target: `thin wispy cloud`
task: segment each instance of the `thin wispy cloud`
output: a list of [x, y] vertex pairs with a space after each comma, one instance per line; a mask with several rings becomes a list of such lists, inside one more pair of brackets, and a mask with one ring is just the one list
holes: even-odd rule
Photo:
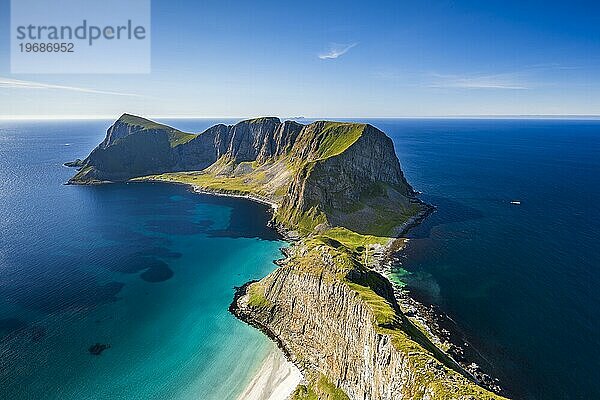
[[525, 67], [525, 70], [579, 70], [583, 68], [581, 66], [573, 65], [566, 65], [558, 63], [540, 63], [531, 65]]
[[452, 88], [475, 89], [488, 89], [511, 90], [525, 90], [530, 89], [530, 86], [519, 73], [509, 73], [486, 75], [481, 74], [463, 75], [448, 75], [435, 73], [431, 74], [432, 82], [427, 86], [434, 88]]
[[539, 64], [526, 65], [516, 70], [499, 73], [444, 74], [436, 73], [430, 73], [426, 75], [426, 86], [434, 88], [490, 89], [509, 90], [525, 90], [543, 87], [551, 86], [559, 82], [564, 81], [566, 74], [571, 74], [575, 71], [582, 69], [582, 67], [577, 65], [566, 65], [558, 63], [537, 63]]
[[78, 87], [71, 86], [59, 85], [36, 82], [12, 79], [0, 77], [0, 88], [22, 89], [39, 90], [54, 90], [71, 91], [84, 93], [108, 95], [121, 96], [142, 97], [141, 95], [137, 94], [102, 90]]
[[336, 59], [341, 56], [347, 53], [351, 49], [359, 44], [357, 43], [347, 44], [343, 44], [331, 43], [327, 52], [319, 54], [318, 57], [323, 60], [330, 59]]

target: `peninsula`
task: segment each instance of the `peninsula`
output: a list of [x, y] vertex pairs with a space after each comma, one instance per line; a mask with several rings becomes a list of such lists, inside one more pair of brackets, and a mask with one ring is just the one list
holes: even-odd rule
[[402, 173], [391, 139], [378, 129], [368, 124], [319, 121], [306, 125], [271, 117], [248, 120], [232, 125], [216, 125], [199, 134], [188, 133], [136, 116], [124, 114], [108, 130], [105, 138], [86, 159], [75, 164], [80, 170], [68, 183], [75, 184], [134, 181], [156, 181], [186, 184], [201, 192], [245, 197], [273, 205], [273, 226], [293, 242], [274, 271], [259, 281], [249, 282], [237, 290], [230, 309], [238, 318], [258, 328], [276, 342], [287, 358], [299, 368], [305, 378], [292, 395], [294, 399], [498, 399], [502, 397], [482, 387], [476, 378], [448, 355], [427, 329], [404, 314], [395, 297], [393, 286], [380, 271], [387, 254], [403, 245], [402, 234], [431, 211], [431, 207], [420, 201]]

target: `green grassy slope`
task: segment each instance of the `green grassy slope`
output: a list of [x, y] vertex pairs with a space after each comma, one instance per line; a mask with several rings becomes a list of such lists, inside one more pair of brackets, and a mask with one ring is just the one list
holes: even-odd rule
[[123, 114], [118, 121], [129, 125], [140, 127], [145, 131], [159, 130], [168, 132], [170, 145], [173, 147], [186, 143], [198, 136], [197, 135], [180, 131], [169, 126], [137, 116], [129, 114]]
[[[355, 143], [364, 131], [366, 124], [348, 123], [323, 121], [323, 128], [318, 134], [318, 139], [319, 145], [314, 155], [314, 160], [326, 159], [340, 154], [350, 147], [354, 143]], [[299, 142], [298, 146], [303, 146], [304, 142]]]

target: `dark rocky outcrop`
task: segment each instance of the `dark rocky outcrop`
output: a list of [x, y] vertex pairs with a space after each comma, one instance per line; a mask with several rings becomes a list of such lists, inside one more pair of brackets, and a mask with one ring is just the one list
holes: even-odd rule
[[83, 160], [82, 160], [78, 158], [78, 159], [75, 160], [70, 162], [65, 162], [63, 165], [67, 167], [73, 167], [78, 168], [82, 167], [84, 163]]
[[92, 345], [91, 345], [88, 350], [90, 354], [98, 356], [99, 355], [104, 351], [109, 348], [112, 347], [108, 344], [96, 343]]

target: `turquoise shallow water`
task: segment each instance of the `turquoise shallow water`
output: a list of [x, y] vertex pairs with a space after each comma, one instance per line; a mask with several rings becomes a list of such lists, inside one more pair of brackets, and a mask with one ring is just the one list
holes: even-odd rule
[[[80, 122], [0, 123], [0, 360], [0, 398], [17, 399], [176, 399], [180, 398], [227, 399], [240, 392], [272, 345], [258, 332], [237, 321], [225, 311], [233, 295], [233, 286], [269, 273], [282, 243], [264, 225], [268, 217], [264, 207], [241, 200], [197, 196], [180, 187], [161, 185], [114, 185], [98, 187], [62, 186], [74, 171], [60, 166], [65, 161], [84, 156], [101, 140], [110, 121]], [[395, 267], [415, 296], [437, 305], [452, 317], [491, 365], [491, 371], [517, 399], [600, 399], [597, 377], [600, 354], [600, 254], [598, 250], [600, 218], [600, 122], [544, 120], [398, 120], [368, 120], [392, 137], [406, 177], [438, 210], [411, 233], [412, 240], [402, 264]], [[218, 121], [181, 120], [164, 122], [186, 131], [200, 131]], [[96, 342], [112, 344], [101, 356], [90, 356], [87, 347]], [[509, 204], [518, 198], [522, 206]]]
[[[226, 309], [233, 298], [233, 287], [268, 274], [275, 266], [271, 261], [280, 257], [279, 248], [284, 245], [272, 230], [264, 227], [270, 215], [264, 206], [241, 200], [197, 195], [180, 186], [153, 184], [110, 185], [95, 187], [78, 187], [61, 185], [73, 171], [61, 166], [62, 162], [86, 154], [99, 140], [107, 123], [80, 122], [12, 125], [0, 126], [0, 204], [2, 209], [0, 248], [0, 399], [234, 399], [243, 389], [273, 346], [261, 333], [234, 318]], [[91, 355], [87, 349], [94, 343], [111, 344], [100, 356]]]

